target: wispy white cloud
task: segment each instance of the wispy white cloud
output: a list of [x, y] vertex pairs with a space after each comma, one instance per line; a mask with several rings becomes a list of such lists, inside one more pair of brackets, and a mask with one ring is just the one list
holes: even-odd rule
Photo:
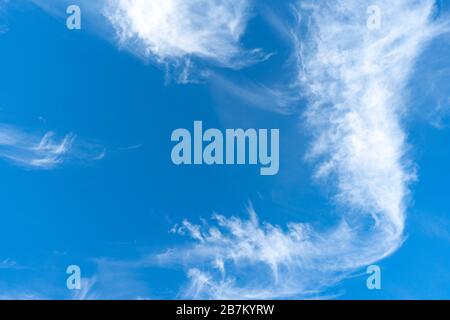
[[408, 185], [416, 176], [407, 153], [406, 135], [401, 123], [402, 116], [408, 109], [408, 98], [403, 94], [416, 60], [428, 42], [448, 27], [433, 19], [434, 0], [376, 1], [382, 12], [382, 29], [370, 31], [366, 26], [366, 14], [370, 1], [349, 0], [344, 2], [326, 1], [302, 1], [296, 8], [300, 25], [295, 34], [298, 59], [298, 82], [303, 95], [309, 102], [303, 119], [313, 138], [307, 159], [317, 165], [314, 175], [316, 179], [335, 186], [336, 194], [335, 199], [340, 208], [337, 226], [326, 230], [313, 229], [310, 225], [302, 223], [289, 223], [286, 229], [267, 223], [260, 223], [251, 208], [249, 220], [215, 216], [215, 223], [198, 226], [185, 222], [179, 231], [190, 234], [197, 243], [192, 246], [171, 250], [157, 257], [161, 263], [181, 263], [188, 271], [190, 282], [184, 292], [190, 298], [240, 298], [317, 297], [323, 289], [333, 285], [355, 270], [390, 255], [402, 244], [408, 194]]
[[130, 50], [134, 53], [161, 63], [175, 70], [177, 81], [182, 82], [188, 82], [192, 80], [192, 74], [199, 59], [224, 67], [233, 68], [239, 68], [268, 57], [263, 55], [258, 49], [246, 50], [241, 46], [241, 39], [246, 28], [247, 22], [251, 14], [252, 0], [194, 0], [190, 1], [176, 0], [155, 0], [151, 1], [137, 0], [120, 0], [116, 1], [108, 1], [103, 11], [116, 30], [120, 45]]
[[104, 37], [113, 38], [120, 48], [128, 51], [144, 60], [162, 65], [167, 71], [167, 78], [181, 83], [194, 82], [208, 76], [206, 70], [212, 66], [236, 69], [267, 59], [270, 55], [264, 54], [259, 48], [245, 49], [241, 42], [249, 20], [253, 13], [254, 0], [192, 0], [188, 1], [180, 0], [101, 0], [97, 1], [83, 0], [31, 0], [36, 4], [51, 14], [65, 18], [65, 8], [70, 4], [77, 4], [82, 8], [83, 26]]
[[37, 169], [51, 169], [56, 167], [67, 161], [87, 161], [98, 160], [104, 157], [105, 151], [101, 146], [87, 143], [80, 140], [72, 133], [64, 135], [63, 137], [57, 138], [56, 134], [52, 132], [48, 132], [42, 135], [39, 135], [26, 132], [16, 127], [3, 124], [0, 124], [0, 157], [15, 164], [26, 168]]
[[155, 0], [151, 1], [139, 0], [119, 0], [117, 1], [108, 1], [104, 12], [116, 29], [121, 43], [126, 45], [130, 45], [148, 56], [152, 56], [163, 62], [173, 60], [182, 59], [194, 56], [210, 59], [227, 66], [240, 64], [243, 57], [243, 51], [240, 45], [240, 39], [245, 29], [250, 12], [250, 0], [195, 0], [191, 1], [173, 0]]
[[351, 264], [352, 257], [347, 254], [346, 245], [353, 232], [346, 223], [342, 223], [339, 228], [319, 235], [308, 224], [290, 223], [286, 229], [267, 223], [260, 223], [251, 206], [248, 210], [250, 217], [247, 221], [236, 217], [229, 218], [219, 215], [214, 215], [215, 225], [197, 226], [185, 221], [181, 227], [175, 228], [182, 234], [188, 234], [199, 243], [187, 248], [172, 249], [155, 257], [156, 262], [162, 264], [179, 264], [188, 268], [189, 284], [183, 291], [182, 298], [254, 299], [287, 298], [301, 294], [303, 297], [314, 298], [319, 296], [320, 288], [326, 283], [335, 282], [342, 277], [342, 265], [331, 259], [336, 255], [346, 253], [347, 264]]
[[304, 88], [311, 103], [306, 113], [306, 121], [315, 136], [309, 157], [320, 161], [316, 173], [317, 178], [334, 177], [337, 181], [338, 192], [337, 198], [343, 204], [361, 213], [370, 214], [381, 228], [397, 239], [402, 233], [404, 225], [405, 198], [408, 192], [406, 187], [414, 176], [405, 156], [406, 146], [404, 130], [401, 125], [401, 117], [408, 109], [408, 99], [404, 95], [404, 90], [417, 58], [426, 44], [441, 31], [442, 25], [433, 22], [431, 18], [434, 8], [434, 0], [397, 1], [395, 5], [387, 1], [378, 2], [382, 16], [382, 28], [378, 30], [365, 29], [365, 15], [356, 13], [365, 12], [370, 3], [350, 0], [337, 7], [329, 3], [319, 7], [306, 3], [300, 7], [300, 14], [308, 11], [310, 35], [304, 40], [299, 40], [300, 76], [300, 84]]
[[285, 115], [290, 115], [294, 114], [299, 100], [297, 92], [294, 92], [293, 88], [286, 88], [280, 85], [277, 86], [273, 85], [267, 85], [245, 79], [239, 80], [234, 79], [232, 80], [217, 74], [210, 73], [209, 81], [214, 85], [229, 96], [237, 99], [242, 102], [247, 106], [256, 108]]

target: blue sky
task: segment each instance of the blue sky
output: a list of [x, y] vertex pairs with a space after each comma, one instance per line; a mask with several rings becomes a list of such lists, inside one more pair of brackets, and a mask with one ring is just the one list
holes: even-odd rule
[[[311, 1], [192, 1], [192, 5], [181, 6], [178, 0], [164, 1], [100, 1], [94, 6], [87, 1], [17, 0], [0, 2], [0, 168], [2, 175], [0, 187], [0, 298], [91, 299], [261, 298], [428, 299], [450, 298], [450, 203], [447, 190], [450, 132], [448, 128], [449, 92], [449, 1], [378, 1], [383, 24], [378, 32], [366, 29], [366, 7], [372, 3], [350, 0], [338, 8], [328, 0], [311, 7]], [[280, 174], [260, 177], [258, 168], [250, 166], [174, 166], [170, 160], [172, 131], [178, 128], [191, 128], [197, 119], [210, 128], [280, 128]], [[84, 288], [76, 292], [66, 289], [66, 266], [74, 264], [81, 267]], [[67, 30], [65, 8], [70, 4], [78, 4], [82, 11], [82, 30]], [[377, 263], [382, 269], [382, 290], [367, 290], [365, 268]], [[200, 16], [196, 5], [205, 9]]]

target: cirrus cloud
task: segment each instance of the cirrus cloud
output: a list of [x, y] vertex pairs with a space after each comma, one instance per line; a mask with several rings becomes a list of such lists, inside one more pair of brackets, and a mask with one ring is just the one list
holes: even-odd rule
[[75, 134], [70, 133], [58, 138], [54, 132], [49, 131], [42, 135], [30, 133], [11, 125], [0, 124], [0, 158], [22, 167], [32, 169], [52, 169], [68, 161], [89, 161], [98, 160], [104, 157], [105, 153], [104, 149], [98, 145], [85, 142], [78, 139]]
[[290, 222], [285, 229], [269, 223], [260, 223], [254, 211], [250, 207], [248, 220], [216, 215], [213, 224], [195, 225], [188, 221], [174, 229], [182, 234], [188, 233], [197, 242], [190, 246], [170, 250], [158, 256], [157, 260], [162, 264], [181, 263], [187, 270], [190, 281], [184, 292], [186, 298], [239, 298], [250, 299], [290, 297], [314, 298], [350, 274], [391, 254], [403, 244], [409, 183], [415, 178], [415, 172], [407, 153], [408, 145], [401, 117], [408, 111], [408, 99], [405, 90], [418, 58], [427, 44], [438, 35], [448, 30], [448, 25], [434, 18], [435, 2], [431, 0], [400, 1], [377, 1], [382, 13], [382, 29], [370, 31], [366, 26], [366, 14], [370, 1], [349, 0], [338, 4], [334, 1], [303, 1], [294, 8], [299, 18], [299, 26], [293, 31], [298, 59], [298, 85], [308, 104], [302, 119], [311, 133], [312, 141], [307, 160], [317, 165], [313, 176], [318, 180], [335, 186], [335, 200], [340, 212], [334, 228], [314, 229], [310, 224]]
[[107, 1], [103, 10], [104, 14], [115, 28], [120, 45], [129, 49], [135, 53], [162, 63], [171, 64], [181, 69], [179, 77], [181, 82], [187, 81], [190, 71], [193, 67], [192, 59], [200, 58], [225, 67], [238, 68], [254, 62], [262, 58], [259, 50], [248, 51], [243, 49], [240, 42], [246, 28], [247, 22], [251, 14], [251, 0], [195, 0], [191, 1], [175, 0], [155, 0], [151, 1], [139, 0], [120, 0], [116, 1]]

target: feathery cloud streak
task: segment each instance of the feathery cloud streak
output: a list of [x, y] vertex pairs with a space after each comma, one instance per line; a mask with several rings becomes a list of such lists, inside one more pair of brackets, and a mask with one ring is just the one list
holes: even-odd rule
[[104, 150], [97, 145], [89, 144], [82, 141], [76, 142], [76, 136], [73, 134], [68, 134], [61, 138], [57, 138], [53, 132], [48, 132], [43, 135], [38, 135], [25, 132], [15, 127], [2, 124], [0, 124], [0, 157], [19, 166], [32, 169], [52, 169], [62, 164], [63, 162], [72, 160], [81, 161], [100, 160], [104, 155]]

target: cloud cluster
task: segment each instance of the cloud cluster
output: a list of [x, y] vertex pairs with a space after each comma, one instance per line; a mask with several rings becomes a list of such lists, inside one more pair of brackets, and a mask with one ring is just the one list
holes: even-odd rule
[[303, 118], [312, 135], [312, 143], [307, 159], [317, 164], [314, 176], [335, 186], [335, 200], [344, 214], [338, 219], [335, 227], [327, 230], [315, 230], [309, 224], [291, 223], [285, 229], [266, 223], [259, 223], [255, 213], [250, 209], [250, 219], [215, 217], [215, 223], [196, 226], [187, 221], [175, 229], [181, 233], [190, 233], [196, 243], [189, 247], [168, 251], [157, 258], [163, 263], [182, 263], [188, 270], [190, 283], [184, 292], [188, 298], [247, 298], [316, 297], [321, 291], [358, 269], [388, 256], [402, 244], [408, 186], [415, 174], [407, 155], [406, 136], [401, 124], [401, 117], [407, 110], [408, 100], [404, 93], [416, 60], [426, 45], [446, 27], [433, 19], [435, 4], [433, 0], [395, 1], [377, 1], [381, 11], [382, 23], [379, 31], [366, 28], [367, 10], [371, 1], [350, 0], [339, 3], [331, 1], [303, 1], [295, 8], [299, 18], [299, 27], [294, 31], [298, 60], [298, 83], [303, 96], [308, 99], [308, 106]]
[[96, 160], [101, 159], [104, 155], [104, 151], [100, 146], [86, 143], [81, 141], [76, 142], [76, 136], [73, 134], [68, 134], [58, 139], [53, 132], [48, 132], [42, 135], [38, 135], [29, 133], [12, 126], [0, 124], [0, 157], [19, 166], [32, 169], [51, 169], [60, 165], [64, 162], [73, 160], [80, 161]]

